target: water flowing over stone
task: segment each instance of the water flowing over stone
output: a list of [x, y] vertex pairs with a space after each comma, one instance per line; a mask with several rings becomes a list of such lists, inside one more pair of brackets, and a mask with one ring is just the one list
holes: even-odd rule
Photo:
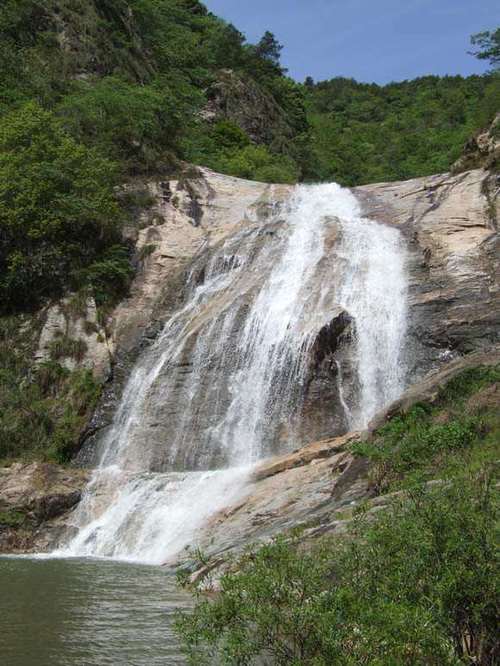
[[363, 218], [354, 194], [336, 185], [298, 186], [286, 202], [271, 201], [263, 216], [248, 216], [232, 235], [201, 251], [188, 270], [184, 302], [168, 320], [154, 344], [143, 352], [133, 369], [111, 427], [99, 442], [99, 463], [74, 519], [77, 534], [68, 544], [65, 553], [163, 562], [196, 540], [197, 531], [209, 522], [211, 515], [243, 497], [252, 464], [267, 456], [290, 451], [314, 437], [314, 414], [323, 409], [322, 427], [341, 430], [365, 425], [373, 414], [402, 391], [405, 382], [404, 363], [407, 295], [404, 246], [398, 230]]
[[399, 233], [396, 229], [380, 225], [370, 220], [361, 219], [353, 224], [343, 226], [343, 237], [338, 253], [339, 257], [345, 261], [346, 267], [338, 296], [339, 302], [354, 318], [356, 328], [355, 335], [356, 365], [361, 394], [349, 414], [349, 425], [353, 429], [366, 427], [372, 415], [400, 396], [405, 386], [405, 340], [407, 324], [407, 287], [405, 275], [405, 249]]

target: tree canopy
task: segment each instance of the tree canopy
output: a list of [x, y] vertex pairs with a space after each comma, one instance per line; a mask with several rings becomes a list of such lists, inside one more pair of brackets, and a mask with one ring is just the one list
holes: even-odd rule
[[471, 42], [473, 45], [479, 48], [471, 54], [475, 55], [479, 59], [489, 61], [493, 69], [498, 70], [500, 67], [500, 27], [493, 31], [486, 31], [476, 34], [471, 37]]
[[35, 102], [29, 102], [0, 118], [0, 296], [3, 310], [36, 304], [41, 297], [56, 294], [77, 281], [78, 270], [90, 265], [104, 251], [119, 240], [120, 213], [115, 198], [113, 188], [117, 181], [117, 170], [115, 165], [99, 153], [75, 141], [64, 129], [60, 120]]

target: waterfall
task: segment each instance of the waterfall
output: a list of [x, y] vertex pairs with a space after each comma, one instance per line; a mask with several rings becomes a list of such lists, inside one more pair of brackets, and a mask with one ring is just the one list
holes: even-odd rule
[[337, 254], [346, 261], [346, 268], [338, 295], [338, 301], [354, 318], [356, 325], [355, 340], [357, 361], [356, 365], [361, 394], [357, 402], [351, 409], [349, 420], [350, 428], [364, 428], [375, 413], [400, 396], [404, 388], [405, 376], [405, 343], [407, 315], [407, 285], [405, 273], [405, 249], [400, 233], [396, 229], [381, 225], [367, 219], [360, 218], [353, 224], [343, 226], [343, 238]]
[[99, 463], [73, 518], [77, 532], [64, 549], [64, 554], [112, 557], [160, 563], [195, 541], [197, 532], [218, 512], [245, 495], [251, 465], [263, 457], [297, 448], [294, 426], [301, 417], [301, 405], [308, 386], [311, 352], [319, 332], [342, 307], [354, 322], [351, 339], [354, 388], [346, 393], [339, 359], [334, 360], [340, 408], [351, 427], [363, 427], [377, 410], [399, 395], [404, 387], [404, 346], [406, 327], [406, 298], [405, 249], [399, 231], [363, 218], [353, 193], [334, 184], [311, 186], [298, 186], [285, 206], [274, 206], [272, 216], [262, 221], [251, 221], [231, 237], [195, 259], [187, 278], [185, 302], [168, 320], [155, 343], [140, 356], [130, 376], [111, 427], [99, 443]]

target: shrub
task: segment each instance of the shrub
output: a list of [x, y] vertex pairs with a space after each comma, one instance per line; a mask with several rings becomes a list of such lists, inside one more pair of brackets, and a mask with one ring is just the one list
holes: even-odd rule
[[133, 269], [130, 260], [130, 249], [123, 245], [113, 245], [96, 258], [91, 264], [77, 273], [78, 281], [91, 286], [95, 301], [98, 306], [108, 305], [113, 303], [125, 295], [133, 275]]
[[240, 665], [257, 663], [342, 666], [363, 664], [377, 666], [442, 666], [474, 663], [483, 666], [492, 666], [500, 656], [496, 633], [498, 589], [498, 554], [495, 547], [494, 528], [498, 513], [498, 500], [487, 473], [435, 490], [421, 489], [368, 520], [367, 515], [356, 519], [349, 539], [324, 540], [306, 550], [281, 538], [243, 556], [236, 564], [236, 571], [222, 576], [220, 593], [211, 600], [200, 595], [193, 613], [178, 615], [176, 628], [184, 644], [189, 663]]
[[371, 441], [357, 443], [353, 448], [354, 453], [368, 457], [373, 463], [371, 478], [375, 489], [380, 492], [392, 488], [407, 487], [422, 480], [433, 478], [438, 470], [440, 474], [454, 473], [454, 468], [470, 461], [477, 454], [479, 464], [483, 458], [494, 459], [495, 455], [494, 444], [488, 441], [488, 433], [494, 440], [500, 433], [497, 409], [486, 408], [479, 414], [468, 408], [466, 401], [469, 397], [500, 379], [500, 370], [496, 367], [477, 367], [466, 371], [451, 380], [441, 391], [435, 405], [417, 404], [406, 413], [395, 416], [385, 425], [379, 429]]
[[100, 253], [117, 241], [120, 215], [113, 191], [116, 172], [115, 165], [95, 152], [77, 143], [68, 136], [57, 119], [33, 101], [0, 119], [0, 290], [1, 308], [8, 311], [36, 304], [41, 298], [58, 294], [66, 287], [75, 282], [74, 277], [78, 270], [91, 264]]
[[166, 151], [175, 147], [176, 138], [180, 130], [182, 115], [179, 111], [180, 104], [170, 92], [167, 85], [156, 85], [138, 86], [117, 77], [106, 77], [100, 80], [75, 84], [73, 92], [65, 97], [59, 106], [58, 112], [62, 117], [67, 128], [79, 141], [98, 148], [104, 153], [122, 164], [122, 168], [135, 172], [161, 166], [159, 162]]
[[222, 154], [218, 157], [216, 162], [218, 169], [225, 173], [243, 178], [259, 180], [263, 182], [274, 182], [293, 183], [297, 181], [298, 177], [297, 167], [290, 158], [271, 154], [267, 148], [263, 146], [249, 145], [232, 153]]

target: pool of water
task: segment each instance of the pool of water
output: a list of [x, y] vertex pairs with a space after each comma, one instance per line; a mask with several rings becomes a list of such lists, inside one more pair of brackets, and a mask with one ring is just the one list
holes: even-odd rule
[[5, 666], [151, 666], [183, 663], [177, 639], [172, 629], [173, 616], [178, 609], [189, 608], [191, 598], [177, 589], [174, 576], [163, 568], [102, 560], [80, 559], [45, 559], [0, 557], [0, 663]]

